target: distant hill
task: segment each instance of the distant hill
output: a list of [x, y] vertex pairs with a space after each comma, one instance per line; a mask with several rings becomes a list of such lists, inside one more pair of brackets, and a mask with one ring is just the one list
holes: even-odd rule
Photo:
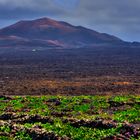
[[74, 26], [68, 23], [47, 18], [40, 18], [40, 19], [25, 21], [20, 21], [10, 26], [0, 29], [0, 47], [27, 47], [31, 46], [36, 47], [57, 48], [78, 48], [100, 46], [98, 47], [105, 46], [140, 46], [138, 42], [136, 43], [132, 43], [126, 42], [114, 36], [104, 33], [100, 33], [96, 31], [80, 26]]

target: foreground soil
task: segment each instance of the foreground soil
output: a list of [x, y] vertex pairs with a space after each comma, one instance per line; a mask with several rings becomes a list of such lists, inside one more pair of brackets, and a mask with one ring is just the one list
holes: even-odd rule
[[93, 140], [135, 140], [140, 139], [140, 96], [128, 95], [123, 96], [37, 96], [23, 96], [25, 97], [17, 96], [0, 96], [0, 139], [5, 140], [19, 140], [17, 139], [26, 140]]
[[135, 95], [136, 94], [140, 94], [140, 88], [139, 77], [121, 76], [106, 76], [92, 77], [81, 78], [76, 77], [71, 79], [72, 80], [60, 79], [54, 79], [44, 78], [39, 76], [38, 78], [20, 79], [21, 80], [15, 79], [13, 79], [9, 78], [2, 82], [4, 83], [0, 83], [0, 95], [59, 95], [108, 95], [121, 95], [119, 94], [127, 95], [131, 94]]

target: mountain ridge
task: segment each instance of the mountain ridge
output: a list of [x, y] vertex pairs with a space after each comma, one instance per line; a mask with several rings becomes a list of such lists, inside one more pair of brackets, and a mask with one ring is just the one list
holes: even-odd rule
[[[10, 46], [14, 47], [18, 47], [25, 46], [23, 47], [32, 46], [40, 46], [48, 48], [56, 48], [54, 47], [61, 48], [73, 48], [101, 46], [114, 46], [121, 45], [123, 46], [128, 45], [132, 45], [132, 43], [128, 42], [126, 42], [115, 36], [107, 34], [108, 33], [101, 33], [91, 29], [81, 26], [75, 26], [63, 21], [58, 21], [45, 17], [33, 20], [23, 20], [16, 22], [16, 23], [1, 29], [0, 30], [0, 47], [6, 47]], [[139, 46], [139, 43], [133, 43], [136, 44]]]

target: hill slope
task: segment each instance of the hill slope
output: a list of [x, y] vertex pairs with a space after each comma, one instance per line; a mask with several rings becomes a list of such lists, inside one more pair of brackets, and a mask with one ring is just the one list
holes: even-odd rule
[[15, 47], [24, 46], [51, 47], [70, 48], [85, 47], [90, 46], [109, 46], [122, 45], [129, 44], [118, 38], [114, 36], [108, 34], [96, 32], [96, 31], [80, 26], [74, 26], [68, 23], [47, 18], [43, 18], [39, 19], [26, 21], [20, 21], [10, 26], [4, 28], [0, 30], [0, 47], [4, 47], [13, 46], [11, 47], [17, 46]]

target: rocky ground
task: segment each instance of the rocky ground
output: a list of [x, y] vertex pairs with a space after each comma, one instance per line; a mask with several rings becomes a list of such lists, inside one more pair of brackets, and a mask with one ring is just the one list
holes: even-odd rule
[[80, 139], [86, 140], [93, 139], [112, 140], [127, 140], [140, 139], [140, 109], [139, 111], [140, 104], [140, 100], [139, 96], [85, 96], [44, 96], [36, 97], [32, 96], [22, 97], [12, 97], [0, 96], [0, 139], [4, 140], [6, 139], [10, 140], [14, 139], [18, 139], [45, 140], [68, 140], [73, 139], [75, 140]]

